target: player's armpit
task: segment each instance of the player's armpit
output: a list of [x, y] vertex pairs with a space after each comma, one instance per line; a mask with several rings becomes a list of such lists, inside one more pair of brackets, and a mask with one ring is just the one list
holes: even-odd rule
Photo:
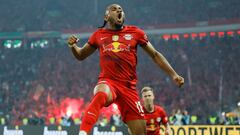
[[72, 47], [71, 49], [74, 55], [77, 59], [81, 61], [82, 60], [83, 60], [89, 56], [94, 52], [96, 51], [94, 50], [98, 49], [94, 47], [87, 43], [81, 48], [77, 46]]

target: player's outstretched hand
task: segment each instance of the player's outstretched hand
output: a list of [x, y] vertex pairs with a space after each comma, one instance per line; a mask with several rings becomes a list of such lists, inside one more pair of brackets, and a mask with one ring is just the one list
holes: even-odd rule
[[175, 75], [173, 78], [173, 80], [179, 88], [180, 87], [184, 84], [184, 78], [178, 75]]
[[71, 35], [68, 39], [68, 43], [69, 47], [73, 47], [75, 44], [76, 46], [76, 44], [79, 40], [75, 35]]

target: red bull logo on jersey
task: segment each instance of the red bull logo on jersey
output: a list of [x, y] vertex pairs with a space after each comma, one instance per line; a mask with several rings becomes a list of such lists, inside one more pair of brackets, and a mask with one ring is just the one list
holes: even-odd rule
[[108, 45], [103, 46], [103, 52], [110, 51], [117, 53], [117, 52], [126, 51], [130, 51], [130, 45], [126, 45], [122, 43], [118, 42], [114, 42]]

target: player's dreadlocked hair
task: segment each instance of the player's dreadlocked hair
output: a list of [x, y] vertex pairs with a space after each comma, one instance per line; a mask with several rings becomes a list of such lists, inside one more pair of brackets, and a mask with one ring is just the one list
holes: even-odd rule
[[106, 26], [107, 22], [105, 19], [104, 22], [102, 26], [98, 27], [99, 28], [104, 28]]
[[[109, 10], [112, 5], [109, 5], [106, 9], [105, 15], [106, 17], [109, 13]], [[99, 28], [104, 28], [106, 26], [107, 22], [105, 19], [104, 22], [102, 26], [98, 27]]]

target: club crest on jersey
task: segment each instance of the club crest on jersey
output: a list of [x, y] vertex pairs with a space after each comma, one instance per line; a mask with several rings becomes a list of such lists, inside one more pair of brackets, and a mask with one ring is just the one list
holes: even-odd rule
[[154, 119], [151, 119], [150, 122], [151, 123], [153, 124], [154, 123]]
[[116, 41], [115, 42], [119, 40], [119, 36], [117, 35], [113, 35], [112, 37], [112, 41]]
[[134, 37], [130, 34], [125, 34], [124, 37], [126, 40], [130, 40]]
[[159, 116], [157, 119], [157, 122], [160, 122], [161, 120], [161, 118]]

